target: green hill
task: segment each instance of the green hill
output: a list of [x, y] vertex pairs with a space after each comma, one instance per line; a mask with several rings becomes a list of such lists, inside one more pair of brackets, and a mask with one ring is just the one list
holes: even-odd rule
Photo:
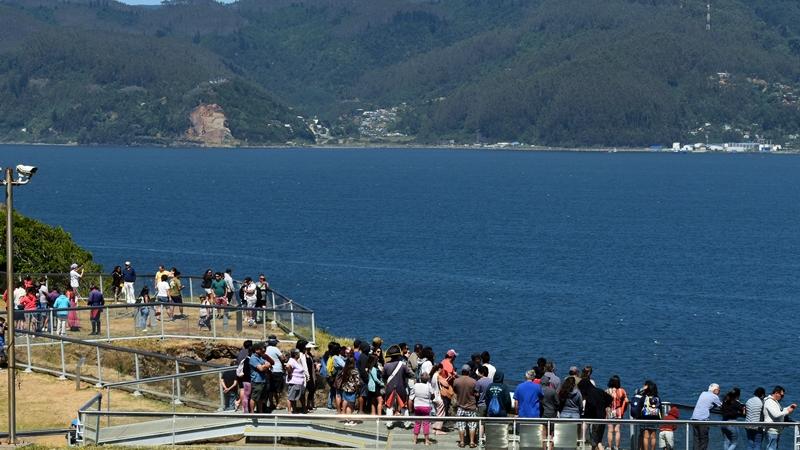
[[800, 2], [784, 0], [714, 0], [710, 30], [706, 29], [706, 2], [691, 0], [244, 0], [225, 6], [210, 0], [174, 0], [159, 8], [130, 7], [108, 0], [5, 0], [0, 6], [0, 139], [18, 141], [69, 141], [108, 143], [172, 142], [185, 140], [192, 109], [201, 104], [216, 103], [223, 110], [232, 141], [256, 144], [292, 142], [307, 143], [314, 139], [301, 117], [318, 117], [331, 128], [332, 138], [384, 140], [397, 135], [421, 143], [492, 141], [517, 141], [546, 145], [647, 145], [655, 143], [770, 139], [800, 147]]

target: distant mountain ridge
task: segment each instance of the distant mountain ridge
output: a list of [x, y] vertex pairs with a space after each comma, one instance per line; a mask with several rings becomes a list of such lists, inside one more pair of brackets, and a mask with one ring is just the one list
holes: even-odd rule
[[[800, 142], [800, 2], [785, 0], [715, 0], [710, 30], [706, 30], [706, 2], [689, 0], [243, 0], [227, 6], [211, 0], [173, 0], [160, 7], [135, 7], [108, 0], [0, 0], [0, 141], [108, 143], [193, 143], [241, 145], [373, 142], [459, 143], [513, 141], [544, 145], [604, 145], [637, 146], [659, 143], [769, 139], [798, 147]], [[215, 117], [207, 122], [225, 125], [205, 135], [196, 118]]]

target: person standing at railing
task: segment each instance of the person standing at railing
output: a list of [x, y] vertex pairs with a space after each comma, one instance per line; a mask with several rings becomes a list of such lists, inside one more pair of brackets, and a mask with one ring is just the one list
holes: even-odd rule
[[[584, 378], [579, 384], [579, 388], [585, 401], [584, 413], [582, 417], [589, 419], [605, 419], [612, 403], [612, 398], [610, 394], [594, 385], [588, 378]], [[593, 450], [604, 450], [603, 442], [606, 426], [604, 423], [594, 423], [588, 426], [591, 445]]]
[[125, 266], [122, 272], [123, 281], [124, 287], [124, 292], [125, 300], [127, 304], [132, 304], [136, 303], [136, 300], [134, 288], [134, 284], [136, 280], [136, 273], [129, 260], [124, 263]]
[[[668, 424], [664, 424], [659, 427], [659, 447], [665, 450], [674, 450], [674, 433], [677, 428], [677, 425]], [[679, 408], [673, 405], [664, 419], [668, 421], [674, 421], [679, 419], [680, 415]]]
[[[463, 419], [455, 423], [459, 433], [459, 441], [458, 446], [463, 449], [467, 444], [471, 448], [476, 448], [478, 443], [476, 436], [478, 422], [470, 419], [474, 419], [477, 415], [476, 382], [470, 375], [471, 369], [470, 365], [466, 364], [461, 367], [461, 375], [456, 378], [452, 384], [455, 396], [457, 407], [456, 415]], [[538, 416], [538, 399], [536, 415]]]
[[101, 330], [101, 318], [102, 306], [104, 306], [104, 298], [102, 293], [99, 289], [97, 285], [92, 285], [86, 305], [92, 307], [90, 314], [90, 320], [92, 327], [92, 331], [89, 335], [99, 335]]
[[[608, 416], [609, 419], [620, 419], [624, 418], [629, 402], [626, 390], [621, 385], [621, 381], [619, 375], [613, 375], [609, 380], [606, 392], [611, 396], [612, 402]], [[611, 450], [618, 450], [620, 445], [621, 437], [621, 425], [611, 423], [608, 427], [608, 444]]]
[[[785, 389], [780, 386], [776, 386], [773, 390], [772, 394], [765, 399], [763, 411], [764, 422], [784, 422], [789, 415], [797, 408], [797, 404], [793, 403], [785, 408], [781, 408], [780, 401], [785, 397]], [[782, 429], [778, 427], [767, 427], [766, 431], [767, 443], [766, 450], [777, 450], [779, 442], [780, 433]]]
[[52, 308], [56, 309], [56, 317], [57, 321], [56, 334], [60, 336], [66, 336], [68, 315], [70, 306], [70, 301], [66, 295], [62, 294], [56, 289], [59, 294], [54, 303]]
[[224, 280], [226, 284], [226, 294], [227, 303], [231, 305], [236, 305], [239, 303], [234, 301], [234, 294], [236, 291], [234, 281], [232, 275], [232, 269], [227, 268], [223, 276]]
[[166, 320], [165, 316], [168, 317], [169, 321], [174, 321], [172, 310], [170, 303], [169, 293], [170, 285], [168, 281], [168, 276], [165, 272], [161, 277], [161, 279], [156, 286], [156, 298], [158, 305], [156, 315], [158, 320]]
[[[214, 274], [214, 279], [211, 284], [211, 287], [216, 300], [216, 304], [220, 306], [228, 306], [227, 291], [227, 283], [224, 281], [223, 276], [220, 272]], [[228, 311], [223, 309], [222, 312], [217, 314], [217, 318], [224, 318], [226, 322], [229, 316]]]
[[[296, 348], [291, 350], [291, 356], [286, 365], [287, 371], [287, 391], [288, 413], [304, 413], [302, 403], [303, 395], [305, 390], [306, 376], [305, 369], [300, 360], [301, 356], [300, 350]], [[358, 374], [356, 370], [356, 378]], [[352, 359], [347, 360], [352, 362]]]
[[[754, 392], [753, 397], [747, 400], [745, 405], [746, 411], [745, 421], [750, 422], [763, 422], [763, 405], [766, 394], [764, 387], [758, 387]], [[745, 430], [748, 443], [747, 450], [761, 450], [764, 431], [762, 427], [754, 426], [747, 426]]]
[[[266, 279], [264, 274], [260, 274], [258, 282], [256, 284], [256, 308], [267, 308], [267, 301], [269, 297], [269, 285]], [[266, 318], [266, 311], [259, 311], [256, 317], [256, 323], [261, 324]]]
[[247, 307], [252, 309], [248, 311], [247, 315], [249, 316], [248, 322], [248, 326], [253, 327], [256, 325], [256, 310], [255, 310], [257, 298], [257, 288], [251, 277], [247, 276], [244, 280], [242, 287], [243, 299]]
[[238, 379], [238, 386], [239, 402], [243, 413], [248, 413], [253, 411], [254, 402], [251, 400], [252, 388], [251, 372], [252, 368], [249, 363], [250, 356], [252, 355], [253, 344], [252, 340], [245, 340], [234, 362], [237, 366], [241, 365], [242, 368], [241, 375]]
[[43, 277], [39, 279], [37, 293], [38, 297], [37, 310], [41, 311], [37, 315], [37, 332], [41, 332], [45, 330], [52, 333], [52, 324], [49, 323], [48, 315], [46, 311], [49, 307], [47, 280]]
[[253, 352], [249, 359], [251, 382], [251, 406], [255, 407], [254, 412], [261, 413], [265, 413], [264, 404], [271, 364], [265, 355], [265, 347], [263, 341], [253, 345]]
[[[739, 401], [740, 395], [740, 388], [734, 388], [724, 396], [720, 410], [723, 421], [735, 421], [741, 417], [745, 417], [745, 406]], [[737, 446], [739, 432], [739, 428], [734, 426], [722, 426], [721, 430], [724, 440], [723, 450], [735, 450]]]
[[184, 314], [182, 293], [183, 285], [182, 286], [181, 273], [174, 267], [171, 269], [172, 277], [169, 281], [169, 291], [168, 291], [170, 302], [174, 305], [178, 305], [179, 310], [179, 314], [175, 314], [173, 309], [172, 314], [173, 318], [187, 319]]
[[[661, 420], [661, 401], [658, 392], [657, 384], [648, 380], [644, 383], [642, 407], [639, 418], [642, 420]], [[656, 444], [656, 437], [658, 426], [654, 425], [642, 425], [643, 450], [655, 450]]]
[[37, 310], [37, 302], [36, 288], [31, 286], [26, 289], [26, 295], [21, 300], [21, 304], [25, 312], [26, 320], [26, 326], [28, 331], [34, 330], [36, 327], [36, 323], [37, 315], [33, 313]]
[[120, 295], [123, 291], [124, 282], [123, 279], [123, 275], [121, 267], [118, 265], [114, 267], [111, 273], [112, 280], [111, 285], [113, 298], [115, 303], [119, 302]]
[[[720, 391], [719, 384], [713, 383], [709, 385], [708, 390], [700, 394], [694, 408], [691, 420], [700, 421], [706, 421], [710, 420], [710, 415], [713, 409], [718, 409], [721, 405], [721, 401], [718, 396]], [[693, 450], [707, 450], [709, 438], [708, 439], [709, 429], [707, 425], [698, 424], [693, 426]]]
[[272, 362], [268, 390], [266, 398], [266, 412], [271, 412], [278, 408], [283, 390], [285, 385], [285, 365], [286, 359], [283, 353], [278, 347], [279, 341], [275, 335], [269, 335], [267, 343], [266, 354], [271, 358]]
[[168, 278], [173, 275], [172, 274], [171, 272], [166, 269], [164, 265], [159, 265], [155, 275], [154, 278], [154, 285], [153, 283], [154, 290], [157, 289], [158, 284], [162, 281], [163, 276], [167, 276]]
[[77, 263], [73, 263], [70, 268], [70, 274], [69, 272], [70, 282], [70, 287], [71, 287], [76, 299], [76, 303], [81, 297], [79, 292], [80, 282], [83, 275], [83, 267], [79, 266]]
[[[553, 384], [546, 370], [545, 374], [540, 380], [540, 385], [542, 390], [541, 409], [541, 418], [553, 419], [558, 417], [558, 398], [557, 389], [553, 387]], [[554, 441], [553, 443], [555, 424], [550, 422], [548, 428], [547, 424], [543, 425], [543, 430], [542, 435], [543, 439], [542, 448], [545, 450], [552, 450], [554, 446]]]

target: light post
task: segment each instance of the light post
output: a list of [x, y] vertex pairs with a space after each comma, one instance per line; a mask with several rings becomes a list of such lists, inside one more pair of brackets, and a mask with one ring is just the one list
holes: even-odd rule
[[16, 445], [16, 428], [15, 373], [16, 368], [15, 353], [15, 333], [13, 291], [13, 253], [12, 249], [13, 237], [12, 227], [13, 223], [13, 187], [15, 186], [27, 184], [38, 169], [33, 166], [17, 165], [16, 170], [18, 178], [14, 181], [12, 168], [5, 168], [5, 177], [2, 182], [6, 188], [6, 277], [7, 299], [7, 325], [8, 337], [7, 341], [8, 377], [8, 414], [9, 424], [8, 445]]

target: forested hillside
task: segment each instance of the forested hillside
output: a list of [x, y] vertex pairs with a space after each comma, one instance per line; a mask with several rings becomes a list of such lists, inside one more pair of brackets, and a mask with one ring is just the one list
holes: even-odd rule
[[[0, 140], [105, 143], [188, 142], [221, 115], [198, 124], [192, 112], [199, 105], [218, 104], [227, 129], [221, 133], [226, 143], [256, 144], [401, 140], [421, 143], [518, 141], [543, 145], [647, 145], [655, 143], [769, 139], [797, 146], [800, 128], [800, 2], [785, 0], [714, 0], [710, 30], [706, 29], [706, 2], [694, 0], [242, 0], [227, 6], [208, 0], [172, 0], [157, 8], [131, 7], [108, 0], [0, 0]], [[324, 128], [309, 129], [310, 119], [316, 117]]]

